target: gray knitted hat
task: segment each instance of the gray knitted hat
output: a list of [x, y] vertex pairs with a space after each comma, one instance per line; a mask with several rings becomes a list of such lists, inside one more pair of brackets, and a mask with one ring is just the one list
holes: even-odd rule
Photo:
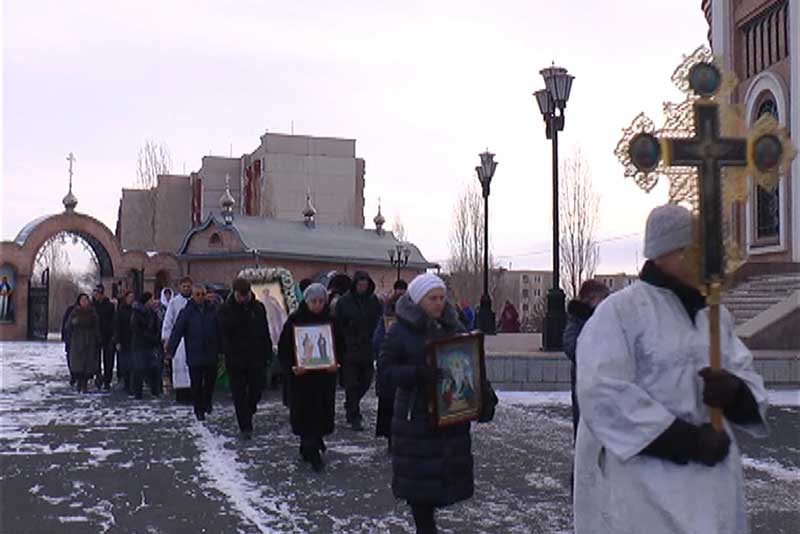
[[303, 293], [304, 300], [308, 302], [312, 300], [327, 300], [328, 295], [327, 290], [323, 284], [317, 283], [313, 283], [307, 287]]
[[647, 219], [645, 236], [644, 255], [646, 259], [655, 259], [668, 253], [688, 247], [693, 241], [693, 218], [691, 212], [684, 207], [674, 204], [666, 204], [653, 209]]

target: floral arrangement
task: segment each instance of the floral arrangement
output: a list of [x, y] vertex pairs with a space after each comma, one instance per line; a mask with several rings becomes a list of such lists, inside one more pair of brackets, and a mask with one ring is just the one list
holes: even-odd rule
[[290, 314], [298, 308], [299, 304], [294, 287], [294, 281], [291, 273], [288, 269], [280, 267], [260, 267], [258, 268], [247, 268], [240, 271], [238, 275], [254, 284], [260, 284], [279, 283], [282, 292], [283, 298]]

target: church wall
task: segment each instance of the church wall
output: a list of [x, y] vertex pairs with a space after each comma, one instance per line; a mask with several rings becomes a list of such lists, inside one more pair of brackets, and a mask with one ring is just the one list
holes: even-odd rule
[[156, 249], [160, 251], [177, 252], [188, 230], [192, 227], [191, 220], [191, 198], [192, 192], [189, 176], [163, 175], [158, 177], [158, 186], [156, 196], [155, 234], [156, 240]]
[[236, 202], [237, 210], [241, 203], [240, 185], [241, 171], [241, 158], [235, 158], [212, 156], [205, 156], [202, 160], [202, 165], [199, 173], [202, 177], [203, 190], [202, 197], [202, 220], [211, 212], [219, 213], [219, 200], [226, 188], [225, 178], [227, 173], [230, 178], [230, 192]]
[[241, 253], [245, 252], [245, 248], [235, 231], [228, 227], [213, 225], [193, 235], [186, 249], [186, 254], [212, 254], [235, 253]]
[[152, 220], [153, 216], [153, 208], [151, 192], [146, 190], [123, 189], [120, 211], [120, 221], [119, 228], [121, 233], [118, 237], [124, 250], [138, 250], [145, 251], [154, 249]]

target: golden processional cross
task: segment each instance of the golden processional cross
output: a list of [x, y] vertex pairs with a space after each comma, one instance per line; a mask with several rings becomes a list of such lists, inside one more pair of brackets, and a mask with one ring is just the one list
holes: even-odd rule
[[[688, 95], [682, 104], [665, 103], [666, 124], [656, 132], [652, 122], [641, 113], [627, 129], [615, 152], [626, 169], [625, 175], [633, 178], [648, 193], [656, 184], [660, 174], [670, 179], [670, 201], [691, 203], [697, 217], [697, 244], [698, 275], [709, 303], [710, 361], [712, 369], [720, 369], [720, 300], [726, 273], [726, 248], [724, 211], [730, 202], [747, 198], [747, 175], [753, 176], [760, 185], [775, 188], [780, 171], [787, 168], [795, 153], [786, 133], [771, 117], [762, 117], [744, 137], [737, 137], [744, 123], [736, 108], [727, 103], [730, 91], [736, 82], [718, 66], [708, 49], [701, 47], [685, 59], [673, 75], [673, 81]], [[712, 409], [712, 424], [718, 430], [722, 429], [721, 410]], [[733, 260], [733, 254], [728, 253], [727, 260]]]

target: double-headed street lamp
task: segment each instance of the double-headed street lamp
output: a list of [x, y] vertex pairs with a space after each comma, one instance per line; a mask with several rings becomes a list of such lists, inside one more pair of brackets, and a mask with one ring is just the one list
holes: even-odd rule
[[493, 161], [495, 154], [491, 153], [487, 151], [480, 154], [481, 164], [475, 168], [477, 175], [482, 187], [482, 193], [484, 201], [484, 245], [483, 249], [484, 257], [484, 281], [483, 294], [480, 301], [480, 305], [478, 317], [478, 327], [485, 334], [492, 335], [496, 333], [496, 328], [495, 315], [492, 309], [492, 304], [489, 292], [489, 231], [488, 200], [490, 193], [490, 185], [498, 162]]
[[547, 351], [562, 350], [562, 337], [566, 321], [565, 306], [565, 293], [560, 289], [559, 274], [560, 270], [559, 249], [558, 138], [558, 132], [564, 129], [564, 113], [574, 77], [568, 74], [566, 69], [553, 65], [540, 71], [545, 83], [545, 88], [534, 93], [538, 105], [546, 125], [546, 138], [552, 140], [552, 174], [553, 206], [552, 210], [553, 226], [553, 284], [547, 295], [546, 313], [543, 326], [543, 349]]
[[397, 280], [401, 280], [401, 270], [408, 265], [410, 253], [410, 249], [402, 243], [396, 244], [394, 249], [389, 249], [388, 254], [391, 265], [397, 269]]

